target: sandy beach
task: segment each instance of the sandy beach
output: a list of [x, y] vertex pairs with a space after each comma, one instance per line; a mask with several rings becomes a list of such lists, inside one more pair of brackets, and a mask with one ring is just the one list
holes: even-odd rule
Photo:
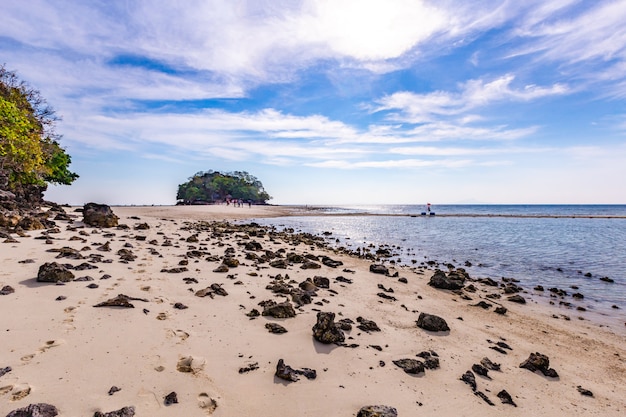
[[[133, 407], [136, 417], [180, 416], [355, 416], [363, 406], [380, 405], [396, 408], [398, 416], [436, 415], [441, 416], [621, 416], [626, 414], [626, 348], [624, 328], [561, 315], [524, 293], [525, 305], [488, 296], [501, 290], [472, 279], [461, 291], [441, 290], [428, 285], [434, 270], [385, 264], [388, 274], [372, 273], [370, 266], [378, 263], [333, 252], [311, 239], [210, 223], [259, 217], [278, 217], [293, 213], [293, 208], [272, 206], [233, 207], [217, 206], [113, 207], [122, 227], [98, 228], [83, 225], [81, 213], [66, 209], [72, 220], [57, 220], [57, 229], [29, 232], [0, 243], [0, 296], [2, 344], [0, 350], [0, 417], [35, 403], [53, 404], [60, 416], [92, 416]], [[319, 313], [334, 313], [334, 322], [353, 323], [341, 343], [320, 343], [313, 336]], [[74, 278], [62, 284], [37, 281], [40, 266], [53, 262], [69, 265]], [[546, 356], [557, 377], [519, 367], [535, 352]], [[443, 318], [450, 330], [430, 331], [416, 326], [422, 312]], [[272, 304], [291, 304], [296, 317], [272, 318]], [[301, 373], [288, 374], [298, 381], [288, 381], [275, 375], [280, 360]], [[475, 390], [460, 378], [469, 371], [475, 376]], [[287, 333], [269, 332], [271, 325], [282, 325]], [[93, 307], [115, 299], [122, 305]], [[507, 308], [504, 314], [495, 313], [497, 307]], [[511, 404], [500, 400], [509, 394]]]

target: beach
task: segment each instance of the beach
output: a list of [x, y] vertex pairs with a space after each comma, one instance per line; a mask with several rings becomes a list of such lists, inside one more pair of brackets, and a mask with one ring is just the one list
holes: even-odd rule
[[[132, 407], [136, 416], [355, 416], [363, 406], [379, 405], [395, 408], [398, 416], [432, 415], [447, 416], [551, 415], [618, 416], [626, 414], [626, 349], [624, 328], [598, 323], [574, 312], [567, 316], [522, 292], [525, 304], [509, 301], [501, 287], [467, 278], [462, 289], [446, 291], [429, 285], [434, 269], [396, 265], [387, 261], [362, 259], [332, 250], [313, 237], [269, 231], [252, 225], [227, 225], [229, 221], [303, 214], [290, 206], [207, 206], [112, 207], [122, 226], [101, 228], [83, 225], [81, 213], [66, 207], [71, 220], [58, 220], [55, 230], [32, 231], [0, 243], [0, 288], [12, 288], [0, 296], [2, 344], [0, 355], [0, 377], [0, 416], [36, 403], [52, 404], [61, 416], [91, 416]], [[323, 343], [314, 338], [314, 329], [323, 313], [334, 313], [334, 323], [352, 324], [341, 342]], [[68, 264], [74, 277], [61, 285], [36, 280], [42, 264], [53, 262]], [[546, 357], [557, 375], [519, 367], [536, 352]], [[423, 312], [444, 319], [449, 330], [433, 331], [416, 326]], [[272, 317], [272, 303], [292, 306], [295, 317]], [[280, 360], [295, 370], [292, 382], [275, 375]], [[118, 305], [94, 307], [115, 299]], [[330, 333], [339, 334], [338, 327], [331, 326]]]

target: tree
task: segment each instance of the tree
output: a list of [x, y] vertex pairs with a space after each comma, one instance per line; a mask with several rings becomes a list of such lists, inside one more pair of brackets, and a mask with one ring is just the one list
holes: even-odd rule
[[48, 183], [64, 184], [69, 185], [79, 177], [68, 169], [72, 159], [59, 144], [60, 136], [54, 132], [55, 124], [58, 119], [52, 109], [38, 91], [19, 79], [15, 73], [5, 69], [5, 65], [0, 65], [0, 178], [4, 178], [4, 184], [0, 181], [0, 186], [4, 186], [9, 190], [28, 185], [44, 186]]
[[237, 171], [230, 173], [222, 173], [210, 170], [205, 172], [198, 172], [185, 183], [179, 185], [177, 195], [177, 199], [184, 204], [205, 203], [210, 203], [227, 200], [228, 198], [235, 199], [239, 199], [256, 203], [264, 203], [272, 198], [264, 189], [263, 185], [258, 179], [246, 172]]

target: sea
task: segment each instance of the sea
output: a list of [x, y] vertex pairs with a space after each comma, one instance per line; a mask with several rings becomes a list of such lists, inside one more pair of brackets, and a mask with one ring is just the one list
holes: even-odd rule
[[[551, 300], [549, 288], [563, 289], [569, 294], [564, 300], [571, 303], [570, 313], [577, 313], [576, 306], [615, 322], [624, 322], [626, 318], [626, 205], [432, 205], [430, 215], [425, 205], [362, 205], [358, 206], [305, 206], [297, 207], [303, 215], [268, 219], [254, 219], [259, 224], [325, 236], [330, 246], [351, 249], [385, 246], [393, 248], [395, 265], [415, 266], [430, 261], [438, 262], [443, 270], [448, 263], [465, 268], [472, 278], [513, 278], [535, 298], [547, 302]], [[543, 294], [532, 289], [541, 284], [546, 290]], [[574, 293], [583, 294], [584, 299], [572, 299]]]

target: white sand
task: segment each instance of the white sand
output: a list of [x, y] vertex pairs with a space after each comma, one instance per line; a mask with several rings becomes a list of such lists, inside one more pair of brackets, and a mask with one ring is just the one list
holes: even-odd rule
[[[50, 245], [36, 238], [42, 232], [31, 232], [16, 243], [0, 243], [0, 288], [9, 284], [16, 292], [0, 297], [0, 369], [10, 365], [13, 370], [0, 378], [0, 416], [35, 402], [54, 404], [63, 416], [91, 416], [96, 411], [108, 412], [133, 405], [137, 416], [354, 416], [363, 405], [380, 404], [396, 407], [399, 416], [435, 415], [444, 416], [563, 416], [626, 416], [626, 348], [624, 327], [600, 326], [588, 320], [551, 318], [555, 311], [533, 302], [523, 305], [500, 301], [509, 310], [505, 317], [474, 306], [485, 293], [480, 289], [468, 302], [451, 293], [427, 287], [430, 270], [423, 274], [405, 268], [398, 272], [409, 284], [369, 272], [370, 262], [332, 253], [327, 255], [344, 263], [342, 267], [304, 270], [297, 263], [284, 270], [247, 260], [240, 242], [259, 241], [264, 249], [321, 255], [321, 250], [237, 233], [218, 238], [201, 231], [198, 244], [184, 241], [194, 233], [181, 230], [185, 219], [233, 219], [284, 215], [288, 208], [201, 206], [193, 207], [120, 207], [113, 210], [131, 230], [80, 228], [70, 232], [67, 222], [57, 221], [60, 231]], [[282, 320], [259, 317], [253, 320], [245, 315], [263, 300], [284, 300], [264, 288], [278, 273], [300, 282], [317, 275], [328, 277], [337, 295], [321, 288], [313, 302], [324, 300], [323, 305], [303, 305], [296, 317]], [[83, 255], [100, 254], [113, 263], [96, 263], [97, 269], [74, 272], [77, 277], [92, 276], [93, 282], [70, 282], [63, 286], [36, 282], [39, 265], [53, 261], [78, 265], [86, 260], [54, 259], [57, 254], [46, 250], [65, 246], [81, 250]], [[346, 334], [346, 342], [360, 345], [356, 349], [315, 343], [311, 329], [317, 320], [314, 308], [339, 314], [335, 319], [363, 317], [375, 321], [383, 331], [369, 334], [355, 328]], [[163, 273], [160, 269], [177, 267], [191, 246], [221, 257], [227, 248], [234, 248], [241, 265], [225, 273], [212, 272], [221, 263], [190, 259], [187, 273]], [[485, 356], [502, 365], [502, 372], [490, 371], [492, 381], [476, 375], [478, 387], [495, 405], [489, 406], [458, 378]], [[417, 376], [406, 374], [391, 361], [413, 357], [426, 349], [437, 352], [442, 367]], [[314, 368], [318, 378], [289, 383], [273, 376], [280, 358], [294, 368]], [[544, 353], [560, 376], [557, 380], [518, 367], [533, 352]], [[452, 330], [447, 334], [428, 333], [414, 325], [420, 311], [444, 317]], [[121, 293], [145, 299], [149, 302], [133, 301], [134, 309], [92, 307]], [[197, 297], [193, 293], [214, 283], [222, 284], [229, 296]], [[116, 252], [129, 242], [138, 258], [132, 263], [120, 263]], [[289, 330], [285, 335], [270, 334], [264, 326], [269, 321], [278, 322]], [[397, 301], [379, 299], [377, 284], [393, 288]], [[196, 373], [178, 372], [178, 361], [191, 356]], [[504, 340], [514, 349], [505, 355], [491, 349], [492, 343]], [[495, 394], [505, 388], [519, 407], [501, 403]], [[175, 390], [179, 403], [165, 406], [164, 397]], [[257, 361], [259, 369], [241, 375], [237, 370]], [[594, 397], [582, 396], [576, 389], [579, 385], [594, 392]], [[112, 251], [102, 253], [95, 248], [109, 241]], [[132, 230], [136, 223], [148, 222], [150, 230]], [[353, 280], [353, 285], [334, 281], [339, 275]], [[172, 306], [179, 301], [190, 308], [179, 311]], [[186, 285], [184, 277], [194, 277], [200, 283]], [[107, 392], [113, 385], [122, 389], [110, 396]], [[161, 246], [168, 237], [174, 246]], [[146, 235], [146, 241], [135, 240], [136, 235]], [[380, 353], [368, 345], [382, 346]], [[17, 263], [30, 258], [34, 263]], [[95, 282], [99, 288], [86, 288]]]

